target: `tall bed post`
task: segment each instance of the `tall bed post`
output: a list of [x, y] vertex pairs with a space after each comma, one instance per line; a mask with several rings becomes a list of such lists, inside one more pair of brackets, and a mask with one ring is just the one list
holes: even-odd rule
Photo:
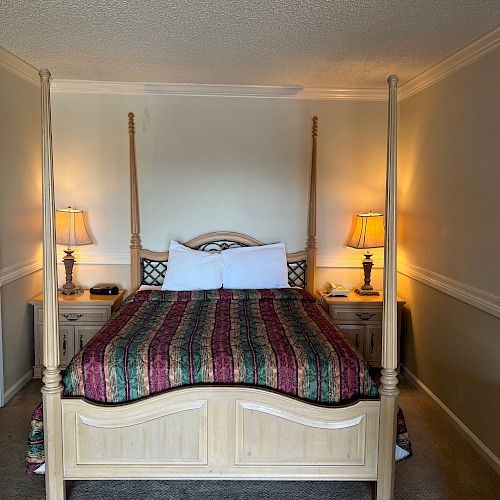
[[393, 498], [394, 480], [394, 468], [395, 460], [394, 451], [396, 431], [396, 418], [398, 407], [397, 347], [397, 279], [396, 258], [397, 218], [396, 214], [397, 206], [397, 86], [399, 78], [392, 74], [388, 79], [389, 89], [388, 126], [385, 219], [384, 267], [384, 285], [382, 347], [382, 367], [379, 392], [381, 401], [379, 428], [379, 438], [377, 496], [378, 500], [389, 500]]
[[135, 145], [135, 134], [134, 115], [131, 111], [128, 115], [130, 161], [130, 181], [131, 225], [131, 238], [130, 242], [131, 264], [131, 288], [130, 293], [135, 291], [141, 286], [141, 267], [140, 262], [142, 245], [141, 247], [139, 204]]
[[309, 200], [308, 217], [308, 235], [306, 249], [307, 258], [306, 277], [306, 289], [314, 296], [316, 289], [316, 256], [317, 250], [316, 227], [316, 171], [317, 151], [318, 117], [314, 115], [312, 130], [312, 150], [311, 163], [310, 186]]
[[46, 464], [45, 481], [46, 497], [50, 500], [59, 500], [65, 497], [63, 474], [62, 435], [62, 412], [61, 399], [63, 387], [61, 383], [59, 344], [57, 281], [55, 226], [54, 178], [53, 173], [50, 98], [50, 71], [43, 69], [39, 71], [41, 82], [42, 184], [43, 216], [43, 284], [44, 297], [43, 304], [43, 363], [45, 367], [43, 374], [43, 386], [41, 390], [43, 398], [44, 436], [45, 464]]

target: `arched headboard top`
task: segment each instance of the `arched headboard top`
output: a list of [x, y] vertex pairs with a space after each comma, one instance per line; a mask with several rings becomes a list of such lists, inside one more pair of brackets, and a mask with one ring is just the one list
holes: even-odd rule
[[[264, 245], [264, 243], [250, 236], [235, 232], [222, 231], [207, 233], [196, 237], [182, 244], [188, 247], [196, 250], [209, 251], [222, 251], [231, 248], [255, 246], [259, 246]], [[161, 285], [168, 265], [168, 252], [157, 252], [144, 249], [140, 249], [140, 270], [141, 284], [146, 285]], [[291, 253], [287, 253], [287, 260], [289, 283], [292, 286], [298, 286], [305, 289], [306, 282], [307, 256], [306, 251]]]
[[[241, 233], [225, 231], [213, 232], [203, 234], [181, 244], [195, 250], [212, 251], [222, 251], [230, 248], [254, 246], [261, 246], [266, 244], [250, 236]], [[140, 256], [153, 260], [168, 260], [168, 252], [158, 252], [145, 249], [141, 249]], [[287, 262], [293, 262], [306, 259], [306, 251], [298, 251], [300, 252], [287, 253]]]

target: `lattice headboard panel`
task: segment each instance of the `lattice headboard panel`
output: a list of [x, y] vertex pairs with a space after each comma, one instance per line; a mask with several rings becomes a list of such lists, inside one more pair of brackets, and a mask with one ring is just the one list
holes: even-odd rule
[[145, 258], [141, 258], [141, 285], [150, 285], [161, 286], [167, 269], [167, 261], [156, 261]]
[[[141, 257], [141, 284], [146, 285], [153, 285], [158, 286], [162, 285], [164, 276], [167, 269], [168, 260], [157, 260]], [[306, 259], [287, 263], [288, 269], [288, 281], [290, 286], [296, 286], [302, 288], [306, 288], [306, 270], [307, 264]], [[205, 251], [220, 251], [232, 248], [249, 246], [250, 245], [237, 241], [225, 239], [207, 242], [191, 247], [193, 249]]]

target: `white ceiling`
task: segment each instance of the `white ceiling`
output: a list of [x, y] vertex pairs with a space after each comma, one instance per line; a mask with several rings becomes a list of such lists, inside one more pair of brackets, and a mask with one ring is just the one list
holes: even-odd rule
[[500, 0], [171, 0], [167, 1], [137, 0], [1, 0], [0, 5], [0, 45], [38, 68], [47, 67], [55, 78], [119, 81], [266, 85], [298, 85], [310, 87], [360, 88], [384, 87], [388, 73], [397, 73], [403, 83], [471, 40], [500, 23]]

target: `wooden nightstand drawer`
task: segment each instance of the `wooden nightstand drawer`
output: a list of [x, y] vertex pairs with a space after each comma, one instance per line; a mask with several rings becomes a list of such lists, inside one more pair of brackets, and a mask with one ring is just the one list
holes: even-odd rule
[[[381, 366], [382, 336], [383, 296], [360, 296], [353, 291], [346, 297], [331, 297], [322, 292], [317, 293], [322, 305], [326, 310], [334, 323], [350, 341], [353, 346], [363, 355], [370, 366], [377, 368]], [[399, 326], [401, 307], [405, 302], [398, 298], [398, 344], [399, 342]]]
[[75, 325], [75, 353], [81, 350], [98, 332], [101, 328], [101, 326], [83, 326]]
[[[65, 368], [75, 354], [79, 352], [94, 336], [108, 320], [113, 312], [122, 302], [124, 294], [123, 290], [117, 295], [109, 296], [91, 295], [87, 289], [82, 294], [68, 295], [58, 295], [59, 313], [58, 318], [60, 342], [60, 368]], [[35, 333], [34, 337], [35, 351], [34, 377], [41, 377], [43, 368], [42, 361], [43, 327], [43, 295], [39, 294], [30, 301], [34, 308]]]
[[382, 339], [382, 326], [371, 326], [367, 325], [365, 328], [365, 344], [364, 351], [365, 359], [371, 364], [375, 366], [379, 366], [381, 361]]
[[361, 323], [367, 322], [382, 323], [382, 311], [379, 307], [379, 309], [358, 308], [358, 309], [343, 309], [334, 308], [330, 313], [333, 320], [337, 323]]
[[[74, 331], [73, 327], [69, 326], [61, 326], [59, 330], [60, 342], [59, 341], [60, 353], [60, 367], [64, 368], [70, 361], [74, 354]], [[39, 339], [38, 350], [39, 348], [38, 357], [41, 363], [43, 363], [43, 326], [39, 325], [37, 328], [37, 334]]]
[[364, 327], [356, 325], [345, 325], [337, 324], [338, 327], [344, 335], [348, 338], [352, 345], [354, 347], [362, 354], [364, 354], [365, 340]]
[[[110, 311], [108, 307], [91, 308], [77, 307], [68, 308], [66, 307], [60, 307], [59, 312], [59, 320], [60, 324], [77, 323], [98, 323], [103, 324], [110, 318]], [[39, 308], [38, 311], [37, 323], [42, 324], [43, 322], [43, 309]]]

